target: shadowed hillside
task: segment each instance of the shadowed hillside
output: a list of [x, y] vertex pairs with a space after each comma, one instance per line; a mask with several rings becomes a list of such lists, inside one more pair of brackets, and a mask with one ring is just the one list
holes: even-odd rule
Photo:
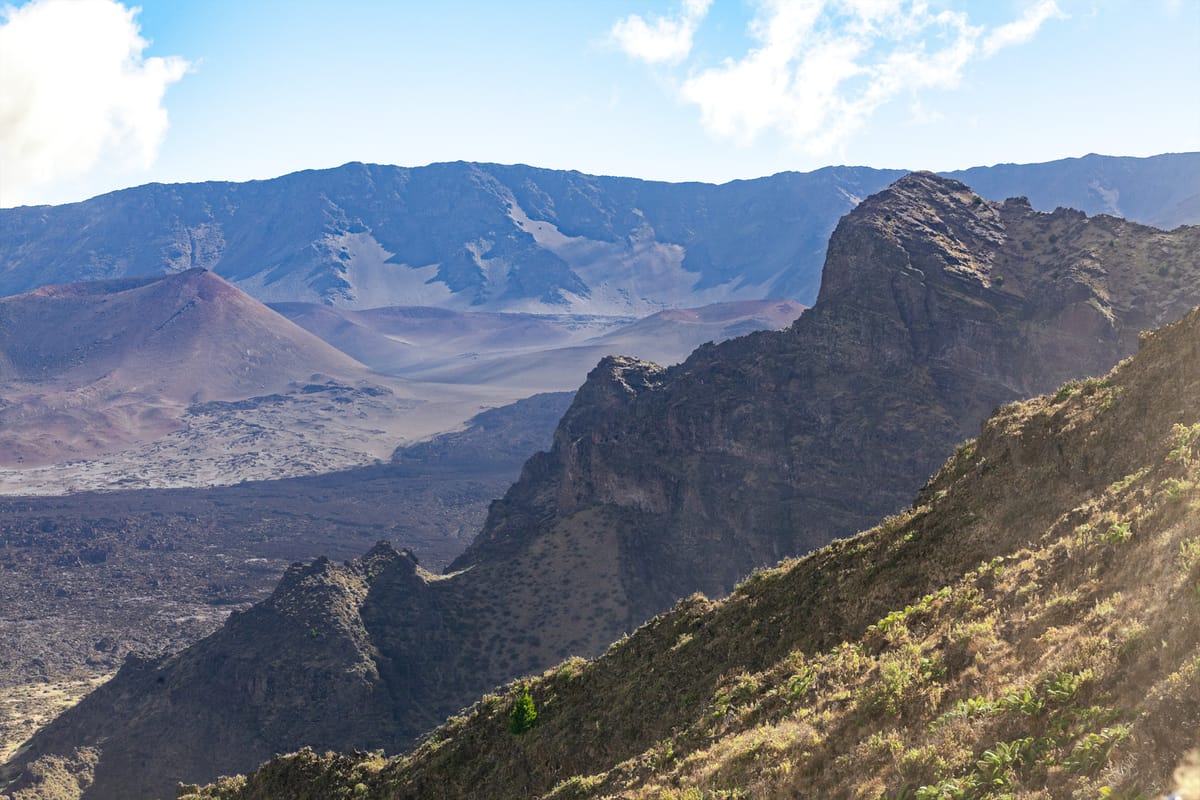
[[[1146, 339], [1138, 355], [1104, 378], [1067, 383], [1055, 394], [1003, 407], [929, 480], [912, 507], [865, 533], [749, 578], [724, 602], [693, 595], [590, 662], [576, 659], [485, 698], [435, 731], [409, 756], [298, 754], [273, 760], [252, 775], [181, 792], [187, 800], [264, 800], [268, 798], [677, 798], [999, 798], [1158, 797], [1177, 784], [1186, 800], [1197, 797], [1196, 765], [1174, 771], [1200, 739], [1200, 491], [1200, 310]], [[527, 692], [536, 717], [531, 725], [513, 711]]]
[[290, 563], [324, 554], [336, 559], [357, 557], [382, 537], [418, 552], [424, 566], [439, 571], [463, 550], [484, 520], [489, 502], [513, 482], [527, 456], [547, 447], [571, 394], [540, 395], [479, 414], [462, 430], [396, 450], [392, 462], [323, 475], [200, 489], [137, 490], [32, 498], [0, 498], [0, 731], [0, 761], [6, 760], [34, 731], [118, 669], [130, 653], [175, 652], [219, 628], [232, 610], [245, 608], [269, 595]]

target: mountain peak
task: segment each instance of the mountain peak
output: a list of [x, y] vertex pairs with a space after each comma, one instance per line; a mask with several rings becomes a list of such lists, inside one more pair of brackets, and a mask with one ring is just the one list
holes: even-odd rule
[[225, 287], [233, 291], [238, 291], [229, 283], [214, 272], [204, 267], [194, 267], [175, 272], [169, 273], [162, 278], [165, 284], [171, 284], [193, 288], [198, 291], [225, 291]]
[[[896, 180], [891, 186], [892, 194], [902, 193], [936, 195], [951, 192], [973, 194], [972, 190], [965, 184], [957, 180], [926, 170], [917, 170], [908, 173]], [[885, 194], [886, 190], [878, 194]]]
[[[953, 214], [961, 210], [979, 211], [982, 200], [970, 187], [956, 180], [926, 171], [920, 171], [907, 174], [882, 190], [868, 197], [846, 215], [881, 222], [905, 223], [905, 216], [910, 216], [909, 222], [925, 219], [934, 214]], [[895, 219], [898, 214], [902, 219]]]
[[583, 403], [589, 403], [599, 398], [590, 396], [591, 392], [609, 395], [613, 401], [638, 394], [645, 391], [652, 391], [660, 385], [664, 368], [656, 364], [625, 356], [605, 356], [588, 375], [588, 379], [581, 391], [585, 388], [589, 391], [589, 395], [585, 395]]
[[908, 174], [886, 189], [870, 197], [841, 219], [830, 240], [818, 302], [827, 302], [847, 294], [872, 297], [871, 286], [880, 287], [904, 274], [920, 281], [948, 275], [986, 285], [991, 259], [1004, 242], [1003, 226], [995, 206], [979, 197], [965, 184], [927, 172]]

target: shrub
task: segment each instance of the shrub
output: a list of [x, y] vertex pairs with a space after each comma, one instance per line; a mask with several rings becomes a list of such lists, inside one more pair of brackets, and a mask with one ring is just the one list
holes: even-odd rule
[[535, 725], [538, 716], [535, 705], [527, 685], [522, 687], [521, 693], [514, 701], [510, 711], [509, 720], [509, 728], [511, 733], [518, 735], [525, 733]]
[[1079, 392], [1080, 381], [1072, 380], [1062, 385], [1055, 394], [1051, 400], [1052, 404], [1060, 404], [1075, 394]]
[[1194, 571], [1200, 568], [1200, 536], [1194, 536], [1181, 543], [1179, 557], [1180, 565], [1185, 574], [1189, 574]]
[[1125, 542], [1129, 540], [1131, 536], [1130, 526], [1129, 522], [1117, 521], [1112, 523], [1108, 530], [1099, 535], [1100, 540], [1107, 544], [1112, 544]]
[[1162, 482], [1162, 492], [1167, 501], [1173, 503], [1179, 503], [1196, 487], [1190, 482], [1172, 478], [1168, 478]]

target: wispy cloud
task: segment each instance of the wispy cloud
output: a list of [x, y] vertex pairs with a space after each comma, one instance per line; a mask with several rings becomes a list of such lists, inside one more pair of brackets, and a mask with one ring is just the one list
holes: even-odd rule
[[[699, 107], [704, 126], [717, 136], [749, 143], [768, 131], [780, 132], [808, 152], [821, 156], [839, 148], [882, 105], [899, 96], [916, 97], [922, 90], [957, 87], [971, 61], [990, 57], [1002, 49], [1028, 41], [1048, 19], [1066, 17], [1053, 0], [1038, 0], [1017, 20], [991, 29], [972, 23], [967, 13], [920, 0], [759, 0], [748, 31], [756, 45], [741, 58], [730, 58], [716, 66], [692, 72], [680, 85], [681, 98]], [[689, 51], [681, 46], [674, 51], [677, 60]], [[687, 30], [688, 46], [699, 22]], [[681, 19], [667, 22], [682, 25]]]
[[181, 78], [190, 65], [181, 58], [142, 57], [148, 42], [141, 37], [134, 11], [113, 0], [36, 0], [19, 8], [0, 11], [0, 71], [4, 84], [0, 99], [0, 207], [26, 202], [32, 189], [87, 173], [103, 161], [133, 168], [147, 168], [155, 159], [169, 123], [162, 102], [167, 86]]
[[651, 63], [675, 62], [686, 58], [691, 52], [694, 34], [707, 13], [712, 0], [683, 0], [682, 8], [677, 16], [654, 18], [649, 22], [640, 15], [630, 15], [616, 22], [610, 32], [611, 37], [629, 56]]
[[987, 58], [1004, 48], [1025, 43], [1032, 39], [1047, 20], [1054, 18], [1064, 19], [1068, 16], [1059, 8], [1055, 0], [1042, 0], [1028, 8], [1020, 18], [1010, 23], [1000, 26], [989, 33], [983, 43], [982, 54]]

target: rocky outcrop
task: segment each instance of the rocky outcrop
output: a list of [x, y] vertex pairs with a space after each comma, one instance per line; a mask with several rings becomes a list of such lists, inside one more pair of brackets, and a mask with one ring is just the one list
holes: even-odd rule
[[990, 204], [962, 184], [928, 174], [913, 174], [869, 199], [841, 221], [831, 240], [818, 304], [783, 333], [757, 334], [698, 350], [682, 365], [666, 370], [618, 359], [605, 360], [590, 376], [558, 428], [551, 453], [534, 457], [504, 499], [493, 505], [485, 528], [454, 568], [505, 557], [582, 513], [613, 520], [621, 574], [643, 616], [694, 590], [721, 595], [750, 570], [847, 535], [900, 508], [956, 443], [968, 438], [996, 405], [1055, 387], [1069, 378], [1102, 373], [1135, 350], [1139, 331], [1171, 321], [1198, 300], [1200, 228], [1164, 233], [1111, 217], [1088, 217], [1074, 210], [1037, 213], [1022, 199]]
[[[380, 544], [360, 559], [340, 565], [323, 558], [309, 565], [293, 564], [269, 598], [245, 612], [235, 612], [218, 633], [170, 658], [148, 659], [130, 656], [113, 680], [40, 732], [34, 752], [73, 752], [72, 743], [82, 736], [99, 744], [102, 751], [88, 797], [121, 798], [167, 793], [179, 775], [201, 775], [269, 757], [283, 741], [311, 741], [325, 747], [396, 744], [403, 740], [381, 741], [377, 733], [386, 726], [393, 706], [375, 660], [377, 631], [360, 613], [378, 591], [394, 591], [395, 584], [406, 584], [409, 599], [421, 579], [412, 554]], [[417, 620], [398, 617], [393, 624], [404, 627]], [[136, 708], [136, 724], [128, 713]]]

